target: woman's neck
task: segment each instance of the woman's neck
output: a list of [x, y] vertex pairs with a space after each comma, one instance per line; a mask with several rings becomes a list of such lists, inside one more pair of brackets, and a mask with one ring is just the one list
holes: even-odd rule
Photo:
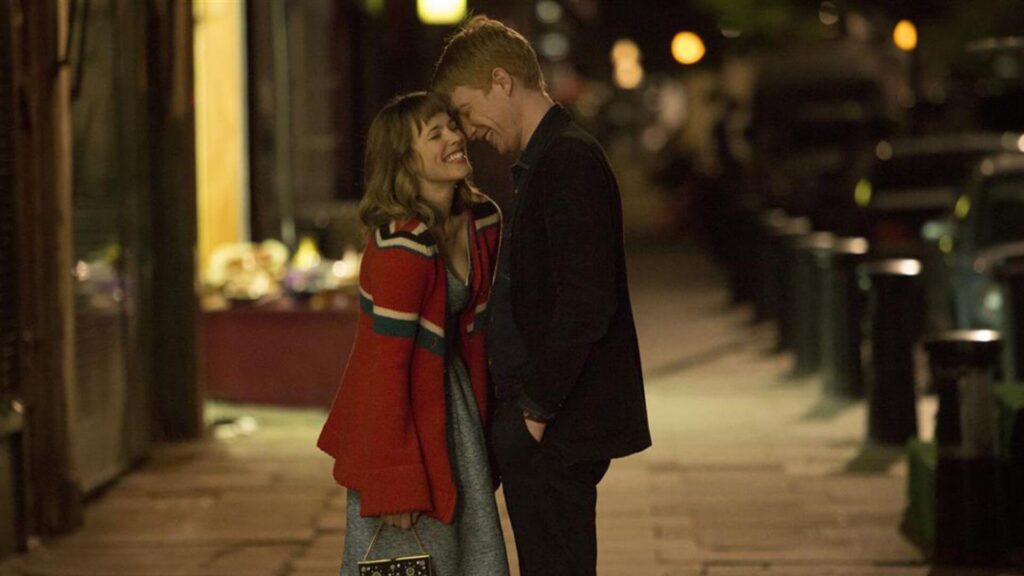
[[421, 194], [425, 202], [431, 207], [438, 219], [437, 225], [442, 225], [450, 220], [455, 193], [456, 185], [438, 185], [436, 184], [423, 186], [421, 183]]

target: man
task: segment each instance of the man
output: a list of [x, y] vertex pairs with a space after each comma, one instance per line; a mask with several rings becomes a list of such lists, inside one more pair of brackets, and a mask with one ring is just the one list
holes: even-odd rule
[[449, 96], [469, 139], [484, 139], [501, 153], [519, 153], [513, 172], [515, 192], [512, 209], [506, 214], [494, 288], [489, 305], [487, 335], [488, 361], [498, 401], [490, 436], [517, 545], [522, 575], [595, 575], [597, 551], [595, 518], [597, 486], [612, 459], [640, 451], [650, 445], [639, 354], [627, 284], [622, 232], [621, 202], [616, 181], [599, 144], [572, 121], [567, 112], [549, 98], [534, 50], [520, 34], [496, 21], [478, 15], [448, 40], [434, 74], [434, 88]]

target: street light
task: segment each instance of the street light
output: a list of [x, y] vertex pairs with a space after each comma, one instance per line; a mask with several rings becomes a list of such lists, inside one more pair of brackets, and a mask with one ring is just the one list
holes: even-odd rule
[[705, 46], [700, 36], [692, 32], [686, 31], [677, 33], [671, 42], [671, 49], [674, 59], [682, 64], [687, 65], [697, 64], [704, 56], [706, 51]]
[[893, 43], [902, 51], [910, 52], [916, 49], [918, 42], [918, 33], [915, 25], [911, 21], [903, 19], [897, 23], [893, 31]]
[[457, 24], [465, 18], [466, 14], [466, 0], [417, 0], [417, 11], [420, 21], [425, 24], [434, 25], [452, 25]]

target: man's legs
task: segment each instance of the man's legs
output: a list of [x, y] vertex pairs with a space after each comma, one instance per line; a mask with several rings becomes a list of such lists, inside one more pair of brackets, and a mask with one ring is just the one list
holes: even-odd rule
[[501, 474], [507, 507], [515, 537], [521, 576], [594, 576], [596, 572], [597, 546], [595, 517], [598, 483], [608, 469], [609, 461], [589, 462], [567, 465], [554, 446], [536, 443], [529, 434], [518, 410], [511, 406], [503, 406], [496, 415], [492, 436]]

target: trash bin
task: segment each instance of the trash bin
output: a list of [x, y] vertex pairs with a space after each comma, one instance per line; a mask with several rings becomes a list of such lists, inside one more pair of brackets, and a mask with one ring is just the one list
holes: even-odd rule
[[1011, 382], [1024, 383], [1024, 257], [1005, 261], [996, 271], [997, 278], [1002, 284], [1003, 299], [1001, 332], [1003, 337], [1003, 357], [1002, 366], [1005, 379]]
[[821, 289], [820, 320], [822, 368], [824, 391], [827, 396], [857, 398], [862, 397], [864, 393], [861, 359], [862, 334], [861, 321], [864, 308], [863, 295], [858, 286], [856, 268], [870, 248], [865, 238], [847, 237], [836, 239], [830, 250], [818, 252], [818, 262], [821, 273]]
[[795, 360], [792, 375], [796, 377], [802, 377], [819, 371], [821, 363], [821, 280], [820, 269], [818, 265], [819, 254], [830, 251], [836, 239], [833, 234], [826, 232], [816, 232], [794, 239], [795, 268], [794, 319], [795, 351]]
[[887, 259], [861, 264], [859, 268], [859, 280], [864, 281], [868, 292], [868, 313], [870, 345], [870, 377], [867, 388], [868, 406], [868, 438], [880, 443], [901, 445], [917, 434], [916, 401], [916, 380], [914, 366], [914, 346], [920, 335], [923, 313], [920, 282], [921, 263], [913, 259]]
[[925, 348], [928, 353], [933, 386], [940, 397], [935, 436], [938, 452], [936, 476], [936, 513], [935, 560], [942, 564], [973, 565], [1000, 564], [1006, 559], [1005, 515], [1002, 510], [999, 464], [997, 457], [997, 420], [992, 383], [1001, 348], [1000, 333], [986, 330], [968, 330], [941, 333], [926, 340]]
[[773, 231], [773, 240], [775, 244], [777, 279], [778, 308], [777, 315], [777, 351], [793, 349], [795, 343], [795, 310], [797, 306], [797, 289], [795, 273], [797, 267], [796, 248], [796, 241], [810, 233], [811, 228], [809, 219], [801, 217], [787, 219], [786, 223]]

